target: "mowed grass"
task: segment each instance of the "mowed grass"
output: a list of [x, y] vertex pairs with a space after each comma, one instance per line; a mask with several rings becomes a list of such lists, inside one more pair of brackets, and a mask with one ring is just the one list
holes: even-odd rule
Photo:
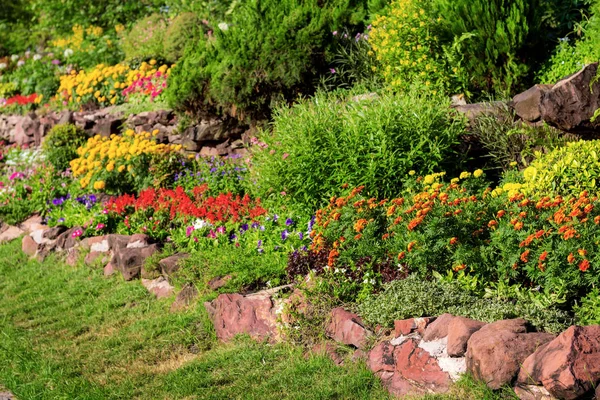
[[301, 349], [284, 345], [270, 346], [242, 338], [230, 345], [217, 344], [201, 303], [187, 311], [173, 313], [169, 312], [172, 299], [157, 301], [137, 282], [125, 282], [119, 277], [104, 278], [101, 271], [82, 266], [68, 267], [56, 257], [50, 257], [42, 263], [31, 261], [20, 251], [20, 240], [0, 246], [0, 383], [20, 399], [278, 399], [286, 398], [299, 399], [382, 399], [389, 398], [377, 380], [363, 365], [353, 364], [340, 368], [323, 356], [306, 356]]
[[[173, 299], [157, 300], [146, 292], [139, 282], [125, 282], [119, 277], [104, 278], [101, 270], [83, 266], [71, 267], [52, 255], [42, 263], [30, 260], [20, 251], [20, 240], [0, 246], [0, 385], [15, 394], [18, 399], [351, 399], [391, 399], [386, 391], [363, 363], [349, 363], [342, 367], [336, 366], [328, 357], [305, 353], [301, 348], [282, 344], [273, 346], [254, 342], [248, 338], [240, 338], [229, 345], [217, 343], [201, 301], [189, 310], [173, 313], [169, 311]], [[512, 398], [509, 393], [495, 393], [465, 377], [446, 396], [427, 395], [420, 400], [449, 399], [499, 399]]]

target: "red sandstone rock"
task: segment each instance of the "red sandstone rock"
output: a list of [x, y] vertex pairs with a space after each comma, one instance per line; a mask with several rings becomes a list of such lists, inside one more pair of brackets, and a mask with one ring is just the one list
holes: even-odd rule
[[216, 277], [212, 279], [208, 282], [208, 285], [211, 290], [217, 290], [227, 285], [227, 283], [233, 278], [230, 274], [222, 277]]
[[540, 348], [525, 360], [518, 377], [518, 382], [524, 384], [541, 384], [555, 397], [568, 400], [591, 394], [600, 381], [600, 325], [582, 327], [572, 326], [546, 345]]
[[7, 242], [11, 241], [18, 238], [25, 233], [24, 231], [19, 228], [14, 226], [10, 226], [9, 228], [4, 231], [0, 234], [0, 243]]
[[427, 327], [435, 318], [423, 317], [425, 318], [411, 318], [402, 320], [398, 320], [394, 321], [394, 330], [396, 336], [405, 336], [410, 334], [414, 332], [418, 332], [419, 334], [423, 335]]
[[525, 386], [517, 386], [514, 388], [514, 392], [520, 400], [556, 400], [556, 398], [549, 394], [549, 392], [542, 386], [530, 385]]
[[458, 316], [451, 320], [448, 326], [448, 331], [447, 354], [451, 357], [463, 357], [467, 349], [467, 342], [473, 333], [474, 333], [483, 327], [485, 323], [467, 318]]
[[430, 341], [442, 338], [448, 336], [448, 327], [451, 320], [455, 318], [453, 315], [446, 313], [438, 317], [426, 328], [423, 336], [423, 340]]
[[246, 296], [238, 294], [221, 294], [212, 303], [205, 303], [205, 306], [213, 322], [215, 329], [217, 338], [222, 341], [226, 342], [230, 340], [238, 334], [247, 334], [256, 339], [273, 341], [277, 340], [279, 336], [276, 323], [277, 319], [274, 304], [270, 294], [266, 292], [261, 292]]
[[128, 281], [139, 277], [145, 260], [157, 251], [159, 247], [155, 244], [144, 248], [130, 248], [122, 247], [115, 250], [114, 255], [111, 261], [115, 268], [122, 273], [124, 279]]
[[32, 237], [28, 235], [25, 235], [22, 240], [22, 251], [26, 254], [30, 256], [34, 256], [36, 254], [38, 247], [38, 245]]
[[114, 266], [110, 261], [104, 268], [103, 272], [104, 276], [109, 276], [115, 273], [116, 272]]
[[340, 307], [331, 310], [331, 320], [326, 330], [329, 337], [341, 343], [363, 349], [366, 344], [367, 337], [371, 335], [371, 332], [364, 327], [362, 320], [358, 315], [347, 311]]
[[151, 240], [149, 236], [145, 234], [135, 234], [130, 237], [126, 247], [129, 248], [140, 248], [147, 247], [151, 242]]
[[184, 309], [193, 303], [193, 301], [198, 297], [198, 292], [196, 288], [193, 284], [190, 283], [185, 285], [182, 289], [177, 295], [175, 302], [171, 306], [171, 312], [178, 311]]
[[151, 294], [155, 295], [157, 299], [168, 297], [172, 296], [174, 292], [174, 287], [170, 285], [167, 279], [163, 277], [158, 278], [153, 280], [141, 279], [142, 284]]
[[528, 333], [526, 321], [521, 319], [499, 321], [486, 325], [472, 335], [468, 341], [466, 356], [467, 370], [477, 379], [484, 381], [491, 389], [498, 389], [506, 384], [510, 384], [516, 376], [523, 361], [541, 346], [552, 340], [555, 336], [545, 333]]
[[178, 253], [160, 260], [159, 263], [161, 270], [164, 275], [170, 276], [177, 271], [180, 267], [180, 261], [185, 258], [189, 257], [189, 254], [183, 253]]
[[99, 260], [98, 262], [102, 264], [106, 264], [110, 259], [111, 257], [106, 253], [96, 251], [92, 251], [85, 256], [84, 263], [89, 266], [90, 266], [96, 263], [97, 260]]

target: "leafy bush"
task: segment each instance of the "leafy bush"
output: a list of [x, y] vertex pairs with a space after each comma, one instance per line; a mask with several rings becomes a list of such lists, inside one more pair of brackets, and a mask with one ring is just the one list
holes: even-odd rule
[[543, 36], [540, 31], [542, 13], [538, 1], [518, 0], [503, 1], [473, 0], [435, 0], [436, 14], [442, 19], [440, 36], [446, 45], [446, 51], [455, 77], [465, 89], [472, 91], [487, 91], [506, 95], [521, 89], [525, 83], [530, 66], [534, 63]]
[[596, 194], [600, 185], [600, 140], [586, 141], [581, 141], [568, 143], [565, 147], [557, 148], [550, 152], [545, 154], [538, 152], [537, 157], [523, 172], [523, 185], [521, 191], [527, 194], [537, 194], [541, 193], [550, 195], [557, 194], [568, 196], [578, 196], [583, 190], [588, 190], [592, 193]]
[[582, 298], [579, 304], [575, 305], [574, 309], [578, 325], [595, 325], [600, 324], [600, 293], [598, 289], [594, 287], [587, 296]]
[[[489, 167], [507, 170], [515, 163], [526, 166], [534, 159], [536, 151], [545, 152], [564, 145], [573, 140], [575, 136], [562, 132], [547, 125], [539, 126], [531, 126], [515, 120], [514, 112], [506, 105], [501, 105], [502, 108], [491, 114], [484, 114], [478, 117], [470, 127], [472, 135], [483, 148], [483, 157], [487, 157]], [[498, 107], [496, 104], [489, 107]]]
[[18, 60], [16, 64], [12, 63], [8, 66], [9, 70], [0, 76], [0, 81], [4, 84], [10, 85], [13, 93], [26, 96], [36, 94], [43, 96], [44, 99], [49, 99], [55, 94], [59, 84], [59, 71], [56, 65], [52, 64], [51, 58], [39, 54], [31, 55], [30, 53], [29, 57], [23, 57]]
[[159, 14], [152, 14], [136, 22], [128, 33], [125, 34], [122, 39], [122, 45], [126, 60], [139, 62], [144, 61], [148, 61], [151, 59], [165, 59], [164, 42], [166, 38], [167, 27], [167, 23], [163, 16]]
[[47, 161], [53, 165], [56, 170], [63, 171], [70, 167], [70, 161], [78, 157], [77, 150], [79, 147], [84, 145], [87, 139], [85, 133], [74, 125], [70, 124], [55, 125], [43, 141], [43, 149]]
[[255, 189], [263, 198], [272, 193], [284, 192], [296, 202], [310, 208], [318, 205], [335, 193], [342, 184], [367, 185], [367, 192], [375, 196], [386, 197], [398, 194], [402, 184], [398, 177], [406, 174], [412, 169], [422, 172], [429, 172], [440, 168], [460, 165], [460, 157], [452, 149], [463, 129], [462, 123], [449, 118], [447, 100], [439, 96], [429, 96], [416, 90], [403, 94], [382, 93], [351, 98], [347, 92], [333, 94], [319, 93], [313, 98], [302, 101], [289, 108], [283, 107], [276, 109], [271, 133], [264, 132], [261, 137], [262, 142], [254, 146], [253, 176], [257, 183]]
[[184, 56], [174, 69], [169, 84], [169, 103], [176, 109], [212, 114], [226, 112], [241, 118], [248, 117], [263, 118], [269, 115], [270, 108], [275, 102], [290, 100], [302, 93], [309, 93], [313, 91], [316, 78], [321, 74], [329, 71], [324, 54], [329, 48], [332, 39], [331, 32], [348, 25], [349, 29], [361, 24], [365, 15], [363, 1], [335, 0], [318, 1], [280, 0], [251, 0], [239, 3], [232, 14], [230, 23], [221, 22], [218, 26], [211, 25], [212, 35], [188, 46]]
[[538, 71], [537, 78], [542, 83], [554, 84], [563, 78], [576, 72], [581, 69], [584, 65], [600, 60], [600, 48], [598, 44], [600, 43], [600, 2], [593, 0], [591, 8], [591, 15], [588, 20], [584, 19], [581, 25], [572, 33], [571, 37], [568, 36], [561, 38], [550, 60]]
[[407, 90], [417, 81], [421, 81], [424, 85], [437, 90], [446, 90], [449, 84], [448, 73], [443, 55], [441, 43], [435, 32], [442, 19], [436, 17], [432, 9], [432, 1], [400, 0], [394, 0], [384, 14], [378, 16], [373, 22], [373, 28], [369, 34], [371, 44], [378, 60], [381, 64], [380, 71], [387, 83], [396, 89]]
[[203, 21], [195, 14], [190, 12], [186, 12], [178, 15], [171, 21], [164, 36], [163, 51], [162, 55], [170, 62], [173, 63], [177, 62], [183, 55], [187, 43], [199, 40], [203, 33], [201, 26]]
[[373, 325], [392, 326], [394, 320], [418, 317], [438, 316], [444, 313], [467, 317], [486, 322], [518, 317], [525, 319], [537, 327], [552, 332], [560, 332], [570, 325], [572, 321], [568, 314], [555, 308], [540, 307], [525, 301], [510, 302], [480, 298], [470, 293], [454, 283], [433, 280], [428, 282], [417, 275], [412, 275], [407, 278], [387, 284], [381, 293], [373, 295], [358, 305], [358, 310], [365, 321]]

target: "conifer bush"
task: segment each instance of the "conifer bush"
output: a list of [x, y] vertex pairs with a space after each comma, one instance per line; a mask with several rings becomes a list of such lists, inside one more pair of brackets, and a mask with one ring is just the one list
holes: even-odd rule
[[179, 110], [195, 110], [199, 115], [226, 113], [240, 117], [264, 118], [269, 115], [271, 106], [279, 101], [288, 101], [304, 93], [308, 94], [312, 92], [319, 75], [329, 71], [325, 55], [333, 41], [332, 32], [346, 27], [350, 30], [361, 29], [366, 13], [366, 0], [311, 0], [307, 1], [291, 0], [250, 0], [238, 4], [231, 16], [231, 21], [213, 25], [207, 39], [203, 38], [196, 42], [189, 44], [183, 57], [174, 69], [169, 84], [168, 99], [171, 106]]

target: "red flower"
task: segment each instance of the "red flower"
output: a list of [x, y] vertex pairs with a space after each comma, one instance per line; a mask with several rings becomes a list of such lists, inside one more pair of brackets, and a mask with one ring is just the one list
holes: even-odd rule
[[588, 260], [583, 260], [579, 265], [579, 267], [580, 271], [584, 272], [588, 270], [590, 266], [590, 264]]

